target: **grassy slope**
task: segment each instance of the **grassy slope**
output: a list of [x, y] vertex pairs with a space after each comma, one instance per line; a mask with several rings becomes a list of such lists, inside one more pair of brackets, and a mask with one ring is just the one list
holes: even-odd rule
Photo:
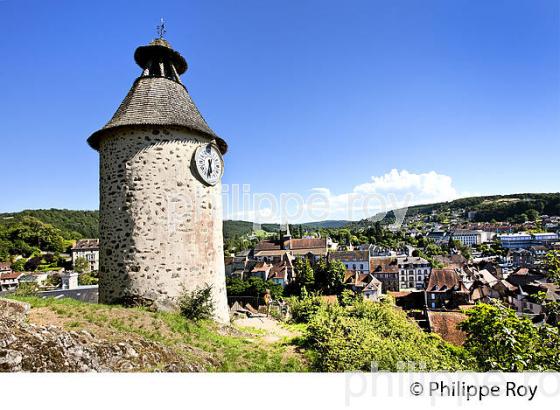
[[221, 327], [212, 322], [193, 323], [174, 313], [152, 312], [139, 308], [127, 308], [98, 304], [88, 304], [69, 299], [43, 299], [32, 297], [16, 298], [31, 304], [32, 308], [28, 318], [30, 322], [44, 325], [51, 324], [63, 327], [67, 330], [86, 330], [96, 336], [117, 342], [131, 338], [148, 340], [161, 343], [175, 350], [178, 356], [192, 363], [200, 363], [207, 371], [236, 372], [284, 372], [308, 370], [306, 362], [300, 354], [295, 352], [290, 340], [286, 340], [276, 343], [266, 343], [262, 337], [262, 332], [232, 327]]

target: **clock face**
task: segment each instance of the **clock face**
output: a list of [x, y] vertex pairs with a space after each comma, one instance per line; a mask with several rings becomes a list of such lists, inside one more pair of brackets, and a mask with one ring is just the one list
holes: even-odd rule
[[218, 183], [223, 174], [223, 160], [221, 154], [215, 146], [211, 144], [207, 144], [196, 149], [194, 157], [196, 169], [203, 181], [209, 185], [214, 185]]

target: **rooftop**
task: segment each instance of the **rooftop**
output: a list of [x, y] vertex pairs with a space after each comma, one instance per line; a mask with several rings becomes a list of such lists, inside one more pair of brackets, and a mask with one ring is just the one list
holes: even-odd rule
[[109, 122], [101, 129], [95, 132], [88, 138], [88, 142], [92, 148], [98, 150], [100, 143], [110, 130], [133, 126], [174, 126], [187, 129], [215, 141], [222, 153], [227, 151], [227, 143], [213, 132], [202, 116], [179, 77], [187, 70], [187, 64], [185, 60], [177, 51], [173, 50], [166, 40], [159, 38], [144, 46], [138, 47], [134, 55], [135, 61], [143, 70], [141, 76], [135, 80], [129, 92]]

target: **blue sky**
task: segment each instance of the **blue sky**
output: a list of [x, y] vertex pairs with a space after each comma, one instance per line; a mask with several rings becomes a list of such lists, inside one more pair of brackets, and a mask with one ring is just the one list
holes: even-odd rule
[[[190, 67], [182, 79], [210, 126], [229, 143], [224, 184], [250, 184], [252, 192], [296, 193], [305, 197], [317, 191], [339, 202], [358, 190], [382, 194], [412, 192], [417, 203], [475, 194], [558, 191], [560, 139], [560, 2], [553, 0], [476, 1], [472, 0], [302, 1], [97, 1], [93, 2], [0, 0], [0, 48], [3, 57], [0, 66], [0, 124], [3, 192], [0, 211], [43, 208], [97, 209], [98, 200], [98, 154], [87, 146], [85, 138], [109, 120], [140, 71], [133, 61], [133, 49], [152, 40], [160, 17], [167, 19], [167, 40], [186, 57]], [[334, 211], [328, 217], [342, 216]]]

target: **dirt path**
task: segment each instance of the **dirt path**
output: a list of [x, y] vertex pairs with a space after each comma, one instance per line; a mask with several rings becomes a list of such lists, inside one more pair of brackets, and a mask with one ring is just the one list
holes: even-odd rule
[[277, 320], [266, 317], [261, 318], [244, 318], [235, 320], [234, 323], [237, 327], [245, 328], [243, 327], [257, 329], [265, 332], [261, 339], [268, 343], [274, 343], [279, 341], [286, 337], [290, 338], [298, 336], [298, 334], [285, 328], [283, 328]]

